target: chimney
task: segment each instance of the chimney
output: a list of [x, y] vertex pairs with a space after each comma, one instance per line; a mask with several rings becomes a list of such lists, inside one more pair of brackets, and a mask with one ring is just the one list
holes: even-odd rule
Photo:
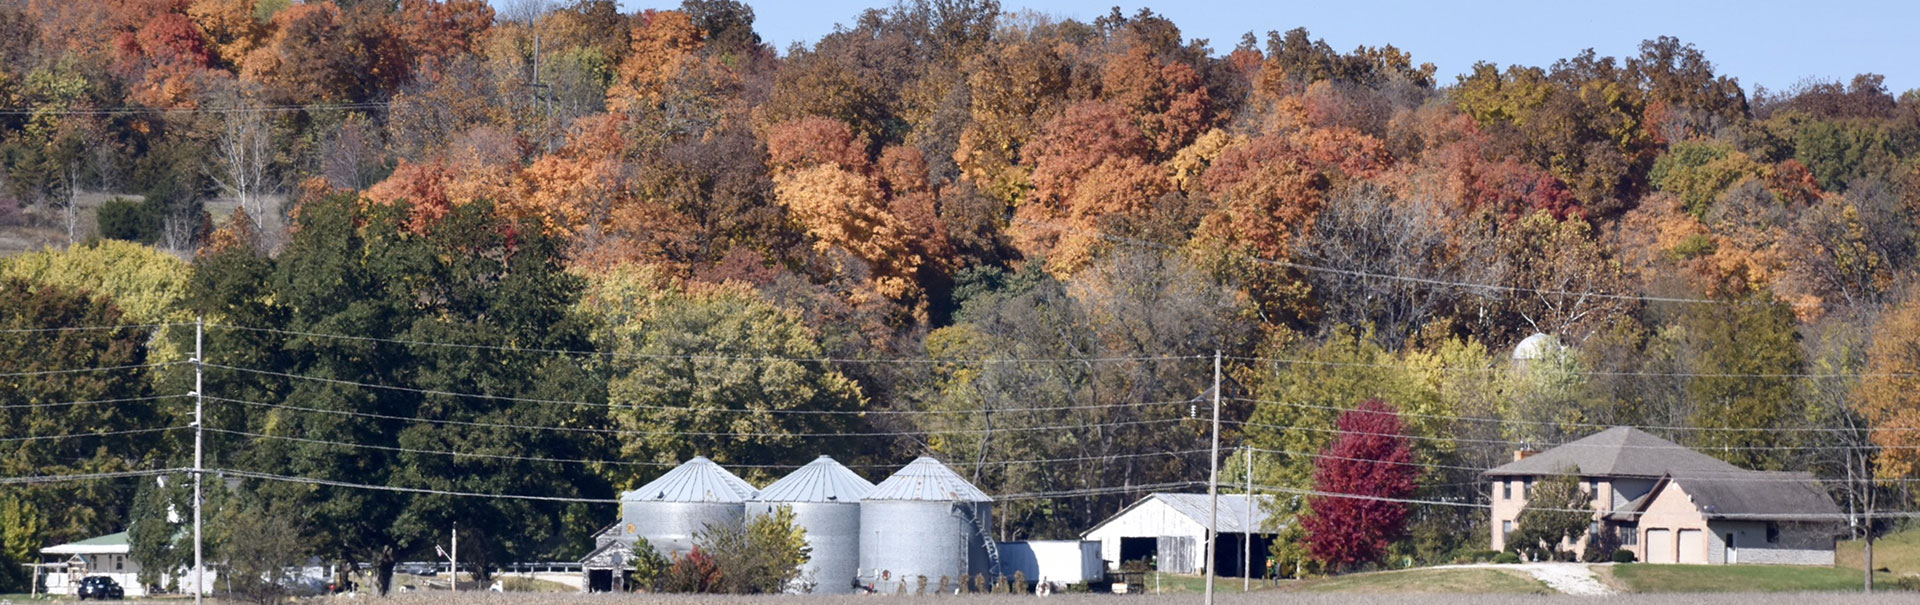
[[1524, 448], [1522, 449], [1516, 449], [1513, 454], [1513, 461], [1518, 461], [1523, 460], [1534, 455], [1538, 452], [1530, 448]]

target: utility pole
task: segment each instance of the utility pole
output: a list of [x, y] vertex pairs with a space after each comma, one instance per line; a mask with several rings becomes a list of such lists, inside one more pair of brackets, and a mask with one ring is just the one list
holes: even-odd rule
[[204, 596], [203, 525], [203, 507], [202, 478], [204, 467], [204, 433], [203, 406], [204, 402], [203, 361], [204, 317], [197, 317], [195, 325], [195, 347], [193, 361], [195, 372], [195, 406], [193, 426], [195, 431], [193, 476], [194, 486], [193, 514], [194, 518], [194, 598], [196, 605], [202, 604]]
[[452, 526], [451, 548], [450, 561], [450, 582], [453, 593], [458, 593], [458, 565], [457, 561], [458, 547], [458, 537], [457, 522], [454, 522]]
[[1252, 540], [1256, 533], [1251, 523], [1252, 519], [1252, 510], [1256, 503], [1253, 494], [1252, 470], [1253, 450], [1250, 445], [1245, 445], [1243, 435], [1243, 445], [1245, 460], [1245, 491], [1246, 503], [1244, 512], [1243, 531], [1243, 593], [1250, 592]]
[[1221, 352], [1216, 350], [1213, 367], [1212, 404], [1213, 408], [1209, 490], [1210, 511], [1205, 566], [1206, 572], [1204, 602], [1208, 605], [1214, 604], [1215, 553], [1217, 548], [1219, 456], [1221, 381]]

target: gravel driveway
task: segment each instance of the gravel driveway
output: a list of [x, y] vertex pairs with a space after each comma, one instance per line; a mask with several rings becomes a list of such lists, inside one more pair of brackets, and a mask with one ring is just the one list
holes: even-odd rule
[[1616, 591], [1599, 581], [1592, 570], [1592, 564], [1546, 562], [1542, 563], [1507, 564], [1476, 564], [1440, 566], [1446, 568], [1481, 568], [1514, 570], [1525, 572], [1563, 594], [1582, 596], [1604, 596], [1616, 594]]

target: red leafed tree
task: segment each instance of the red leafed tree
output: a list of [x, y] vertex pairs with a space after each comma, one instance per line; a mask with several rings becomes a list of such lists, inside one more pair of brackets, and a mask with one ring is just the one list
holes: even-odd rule
[[1338, 437], [1316, 462], [1315, 480], [1317, 492], [1359, 497], [1315, 496], [1309, 498], [1310, 513], [1301, 519], [1311, 555], [1327, 564], [1344, 570], [1382, 558], [1391, 542], [1403, 533], [1408, 512], [1405, 503], [1390, 501], [1414, 494], [1417, 468], [1411, 465], [1412, 455], [1399, 415], [1381, 400], [1369, 399], [1353, 410], [1345, 412], [1337, 419]]

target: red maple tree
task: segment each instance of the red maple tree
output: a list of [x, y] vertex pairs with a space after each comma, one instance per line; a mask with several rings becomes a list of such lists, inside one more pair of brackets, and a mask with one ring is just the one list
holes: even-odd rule
[[1416, 487], [1417, 468], [1411, 465], [1412, 456], [1399, 414], [1379, 399], [1369, 399], [1339, 417], [1336, 424], [1340, 432], [1334, 443], [1323, 451], [1315, 466], [1316, 491], [1327, 495], [1309, 497], [1310, 511], [1302, 520], [1310, 553], [1324, 563], [1342, 570], [1381, 559], [1391, 542], [1404, 532], [1407, 513], [1406, 503], [1391, 501], [1411, 496]]

